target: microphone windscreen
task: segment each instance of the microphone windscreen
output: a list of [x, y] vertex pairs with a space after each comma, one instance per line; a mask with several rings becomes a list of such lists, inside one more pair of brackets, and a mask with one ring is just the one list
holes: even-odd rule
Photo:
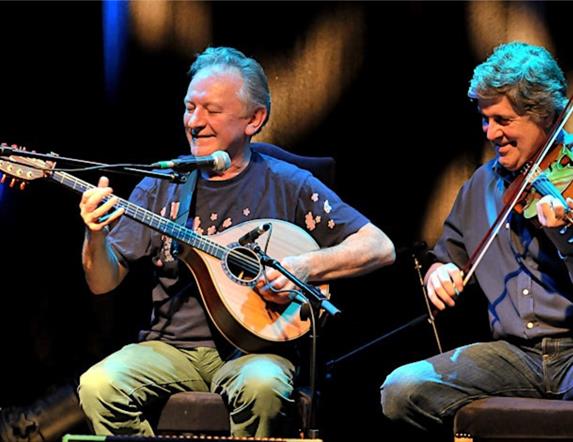
[[218, 172], [223, 172], [227, 170], [231, 165], [231, 161], [230, 157], [227, 152], [223, 151], [217, 151], [212, 154], [213, 162], [213, 171]]

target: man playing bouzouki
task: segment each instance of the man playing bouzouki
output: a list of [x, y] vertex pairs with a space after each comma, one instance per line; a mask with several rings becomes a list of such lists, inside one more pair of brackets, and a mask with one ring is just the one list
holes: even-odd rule
[[[146, 404], [180, 391], [211, 391], [221, 393], [230, 408], [232, 436], [279, 436], [287, 405], [292, 401], [294, 365], [284, 354], [253, 352], [249, 353], [229, 352], [224, 344], [233, 338], [220, 339], [223, 325], [217, 324], [202, 297], [205, 280], [212, 276], [211, 287], [222, 292], [237, 290], [254, 291], [263, 303], [285, 309], [291, 303], [288, 291], [296, 287], [277, 270], [266, 269], [266, 278], [255, 269], [251, 281], [242, 281], [243, 271], [233, 275], [229, 269], [207, 263], [203, 273], [193, 271], [195, 278], [173, 259], [169, 237], [123, 215], [125, 208], [118, 208], [107, 178], [101, 177], [98, 187], [84, 191], [80, 205], [81, 215], [87, 227], [82, 257], [87, 282], [93, 294], [104, 294], [118, 287], [128, 272], [131, 263], [142, 258], [150, 259], [155, 264], [152, 317], [148, 327], [140, 332], [140, 341], [126, 346], [92, 367], [80, 379], [79, 393], [81, 405], [97, 434], [123, 434], [152, 435], [153, 431], [143, 412]], [[129, 197], [131, 203], [169, 219], [179, 219], [200, 238], [221, 237], [244, 223], [261, 219], [276, 220], [279, 225], [290, 223], [318, 243], [319, 249], [285, 256], [280, 259], [283, 266], [303, 281], [315, 282], [363, 274], [394, 262], [394, 246], [385, 234], [308, 172], [290, 164], [251, 150], [250, 139], [266, 124], [270, 111], [270, 94], [266, 76], [258, 63], [235, 49], [220, 47], [207, 49], [197, 57], [190, 70], [191, 79], [185, 98], [184, 126], [193, 156], [206, 156], [220, 150], [227, 152], [231, 159], [230, 167], [222, 172], [200, 170], [189, 208], [184, 206], [184, 186], [148, 178], [142, 180]], [[271, 239], [288, 246], [296, 242], [289, 232], [281, 239], [273, 226]], [[239, 261], [250, 263], [251, 257], [239, 255]], [[227, 239], [219, 242], [224, 246], [233, 241]]]

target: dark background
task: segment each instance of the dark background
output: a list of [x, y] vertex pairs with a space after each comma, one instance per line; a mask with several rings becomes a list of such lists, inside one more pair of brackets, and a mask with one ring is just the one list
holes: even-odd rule
[[[424, 313], [424, 303], [408, 247], [417, 241], [434, 239], [424, 229], [433, 206], [452, 202], [435, 200], [435, 191], [456, 158], [470, 171], [481, 162], [483, 139], [476, 114], [465, 95], [473, 67], [484, 57], [472, 42], [486, 30], [500, 36], [496, 44], [516, 35], [523, 39], [539, 35], [538, 30], [514, 29], [512, 21], [521, 10], [534, 14], [542, 25], [566, 74], [573, 64], [567, 31], [570, 6], [566, 3], [494, 4], [505, 15], [497, 25], [476, 30], [469, 25], [469, 3], [457, 2], [350, 3], [334, 2], [217, 2], [206, 4], [212, 26], [206, 44], [234, 46], [265, 64], [273, 60], [285, 64], [301, 50], [301, 38], [319, 20], [337, 10], [360, 12], [360, 53], [346, 53], [340, 69], [357, 65], [350, 82], [338, 91], [336, 102], [321, 119], [297, 133], [296, 99], [286, 108], [275, 100], [276, 115], [288, 116], [267, 140], [264, 130], [258, 140], [274, 142], [303, 155], [332, 155], [337, 161], [337, 192], [387, 233], [401, 251], [396, 265], [363, 277], [334, 284], [334, 302], [343, 312], [342, 318], [328, 321], [322, 333], [320, 345], [323, 361], [333, 360], [386, 334]], [[185, 50], [170, 40], [158, 49], [146, 48], [128, 25], [116, 89], [105, 82], [101, 2], [1, 2], [0, 141], [60, 155], [104, 162], [150, 162], [171, 158], [187, 151], [182, 126], [182, 100], [188, 81], [186, 73], [193, 56], [204, 44]], [[146, 318], [146, 301], [135, 293], [93, 298], [84, 283], [80, 260], [83, 226], [78, 211], [79, 195], [46, 181], [37, 181], [21, 192], [5, 185], [0, 188], [0, 286], [1, 344], [0, 407], [25, 405], [44, 395], [50, 388], [73, 381], [87, 367], [135, 336], [138, 324]], [[380, 415], [379, 386], [392, 368], [437, 352], [429, 324], [419, 323], [378, 342], [332, 366], [328, 374], [322, 373], [321, 437], [329, 442], [366, 439], [391, 440], [395, 428]], [[470, 290], [457, 310], [439, 317], [439, 326], [446, 349], [484, 334], [485, 324], [479, 297]], [[138, 178], [111, 175], [116, 194], [126, 197]], [[293, 94], [314, 88], [312, 78], [300, 73]], [[79, 175], [95, 184], [98, 174]], [[439, 228], [444, 219], [430, 219]]]

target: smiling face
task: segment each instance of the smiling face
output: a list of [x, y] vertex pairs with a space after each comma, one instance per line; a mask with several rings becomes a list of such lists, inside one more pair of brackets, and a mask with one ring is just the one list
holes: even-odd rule
[[501, 166], [510, 171], [517, 171], [527, 162], [544, 142], [547, 136], [548, 124], [539, 124], [535, 122], [527, 115], [518, 115], [505, 95], [496, 100], [488, 100], [478, 99], [478, 109], [482, 116], [482, 129], [495, 149], [498, 160]]
[[208, 155], [218, 150], [227, 150], [232, 157], [245, 148], [256, 129], [260, 126], [257, 115], [258, 111], [250, 111], [247, 101], [241, 93], [243, 85], [243, 80], [238, 71], [231, 69], [226, 69], [216, 66], [210, 66], [199, 71], [190, 82], [184, 101], [185, 109], [183, 120], [187, 138], [190, 144], [192, 154], [198, 156]]

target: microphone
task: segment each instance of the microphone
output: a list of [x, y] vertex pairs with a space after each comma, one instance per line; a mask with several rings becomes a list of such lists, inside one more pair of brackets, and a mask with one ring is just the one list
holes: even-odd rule
[[242, 236], [238, 239], [238, 243], [242, 246], [246, 245], [253, 242], [272, 227], [270, 223], [265, 223], [252, 230], [248, 232]]
[[176, 159], [168, 161], [162, 161], [151, 164], [152, 167], [162, 169], [172, 169], [179, 172], [188, 172], [197, 168], [206, 168], [216, 172], [225, 172], [231, 165], [231, 161], [227, 152], [223, 151], [216, 151], [210, 155], [204, 156], [200, 156], [184, 159]]

